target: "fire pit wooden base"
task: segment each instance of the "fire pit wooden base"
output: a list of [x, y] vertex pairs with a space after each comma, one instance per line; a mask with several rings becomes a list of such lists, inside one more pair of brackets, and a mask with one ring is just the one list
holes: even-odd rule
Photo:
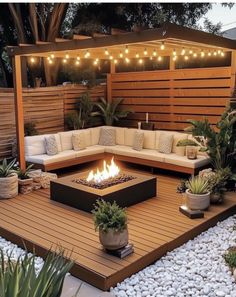
[[156, 196], [156, 184], [157, 182], [156, 177], [124, 171], [125, 174], [132, 175], [134, 179], [121, 183], [117, 185], [111, 186], [104, 189], [97, 189], [86, 186], [72, 181], [79, 178], [85, 178], [88, 174], [88, 172], [85, 172], [65, 177], [60, 178], [56, 180], [51, 181], [50, 194], [50, 198], [55, 201], [71, 206], [84, 211], [89, 212], [93, 209], [97, 199], [103, 199], [110, 202], [116, 201], [119, 206], [123, 207], [127, 207], [138, 203], [148, 199]]

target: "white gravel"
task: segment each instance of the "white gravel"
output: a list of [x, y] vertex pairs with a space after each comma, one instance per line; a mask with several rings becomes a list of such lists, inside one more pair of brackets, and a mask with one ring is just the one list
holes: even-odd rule
[[138, 273], [125, 280], [110, 291], [117, 297], [128, 297], [132, 296], [139, 297], [196, 297], [202, 296], [211, 297], [236, 297], [236, 284], [232, 275], [222, 256], [229, 247], [236, 245], [236, 232], [233, 227], [236, 223], [236, 216], [232, 216], [224, 221], [219, 223], [214, 227], [201, 234], [194, 239], [181, 246], [173, 251], [168, 253], [154, 264], [144, 269]]

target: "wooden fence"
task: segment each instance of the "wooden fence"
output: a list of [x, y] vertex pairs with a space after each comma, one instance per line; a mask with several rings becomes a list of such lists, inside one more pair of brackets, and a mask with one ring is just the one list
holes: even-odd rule
[[110, 74], [109, 81], [111, 84], [109, 93], [112, 98], [120, 97], [124, 98], [122, 109], [129, 109], [134, 111], [134, 114], [129, 115], [128, 119], [122, 120], [122, 125], [132, 127], [137, 127], [137, 121], [145, 121], [145, 113], [148, 112], [150, 121], [155, 123], [155, 129], [178, 130], [182, 130], [189, 124], [185, 124], [189, 118], [199, 120], [206, 116], [212, 124], [216, 123], [232, 96], [234, 84], [232, 80], [235, 76], [231, 76], [231, 67], [217, 67], [213, 68], [184, 69], [172, 70], [167, 70], [143, 72], [123, 73], [118, 73]]
[[[77, 85], [67, 85], [69, 86], [48, 87], [44, 88], [26, 89], [23, 90], [24, 111], [24, 118], [25, 122], [36, 122], [36, 127], [40, 134], [49, 133], [55, 133], [60, 131], [64, 131], [64, 115], [74, 109], [75, 102], [77, 101], [84, 92], [89, 91], [93, 100], [99, 97], [104, 97], [106, 93], [106, 86], [104, 85], [99, 86], [89, 89], [85, 86]], [[12, 89], [0, 89], [0, 159], [11, 155], [11, 145], [13, 140], [16, 136], [15, 125], [14, 96]]]

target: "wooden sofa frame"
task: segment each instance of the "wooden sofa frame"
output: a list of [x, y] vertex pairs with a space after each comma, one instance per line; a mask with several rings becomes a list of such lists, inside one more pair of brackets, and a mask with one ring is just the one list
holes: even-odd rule
[[153, 168], [158, 168], [173, 171], [189, 174], [193, 175], [198, 173], [199, 171], [200, 170], [204, 168], [206, 166], [204, 166], [197, 168], [191, 168], [167, 163], [151, 160], [144, 159], [133, 157], [116, 154], [110, 153], [102, 153], [98, 154], [74, 158], [70, 160], [65, 160], [46, 165], [38, 164], [34, 164], [36, 168], [41, 169], [45, 171], [50, 171], [58, 169], [60, 169], [93, 161], [101, 160], [105, 158], [110, 158], [114, 156], [116, 160], [126, 162], [143, 165], [152, 167]]

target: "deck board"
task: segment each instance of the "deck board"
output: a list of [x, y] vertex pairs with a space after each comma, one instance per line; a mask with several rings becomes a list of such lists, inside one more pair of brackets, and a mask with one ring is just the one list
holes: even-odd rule
[[44, 256], [46, 250], [59, 245], [72, 252], [71, 257], [76, 261], [72, 270], [72, 274], [101, 289], [106, 290], [120, 281], [150, 264], [172, 249], [182, 244], [236, 211], [236, 193], [229, 193], [224, 204], [220, 206], [211, 206], [209, 211], [205, 212], [205, 219], [191, 220], [181, 214], [178, 210], [181, 200], [181, 195], [176, 193], [177, 178], [167, 176], [158, 176], [158, 197], [151, 199], [128, 208], [130, 242], [134, 243], [135, 253], [122, 260], [114, 257], [103, 252], [99, 243], [98, 236], [95, 232], [91, 215], [56, 202], [49, 199], [49, 190], [39, 190], [27, 195], [20, 195], [13, 199], [0, 201], [0, 235], [22, 246], [26, 245], [29, 250], [35, 249], [38, 254]]

